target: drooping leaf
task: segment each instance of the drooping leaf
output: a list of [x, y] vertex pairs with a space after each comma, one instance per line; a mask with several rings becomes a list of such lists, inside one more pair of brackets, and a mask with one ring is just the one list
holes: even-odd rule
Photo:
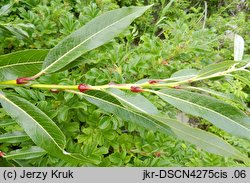
[[212, 153], [220, 155], [226, 157], [230, 157], [247, 162], [248, 164], [250, 161], [250, 159], [235, 148], [217, 136], [211, 133], [198, 129], [193, 128], [187, 125], [176, 120], [166, 118], [157, 116], [159, 117], [154, 117], [158, 120], [163, 122], [167, 124], [177, 136], [181, 139], [196, 145], [206, 151]]
[[13, 159], [20, 160], [18, 159], [27, 160], [40, 157], [46, 154], [46, 151], [45, 150], [41, 148], [36, 146], [32, 146], [32, 147], [25, 149], [20, 149], [12, 151], [8, 153], [4, 156], [4, 158], [9, 159]]
[[235, 34], [234, 39], [234, 61], [241, 61], [243, 57], [244, 51], [244, 39], [239, 35]]
[[87, 158], [79, 154], [72, 154], [65, 151], [64, 152], [64, 148], [66, 143], [66, 139], [64, 135], [60, 129], [56, 125], [47, 115], [34, 105], [28, 101], [22, 98], [12, 95], [5, 95], [0, 93], [0, 102], [5, 110], [9, 113], [11, 117], [15, 119], [17, 123], [21, 126], [34, 143], [45, 150], [50, 154], [57, 157], [69, 162], [75, 163], [88, 162]]
[[73, 91], [67, 91], [77, 94], [85, 99], [91, 103], [99, 107], [105, 111], [111, 113], [115, 114], [123, 120], [131, 122], [148, 129], [155, 131], [159, 130], [167, 134], [173, 134], [168, 126], [163, 123], [156, 121], [158, 120], [153, 120], [150, 116], [135, 111], [135, 110], [127, 108], [121, 105], [121, 104], [117, 99], [112, 96], [100, 91], [90, 91], [86, 93], [84, 93]]
[[242, 105], [244, 108], [244, 105], [242, 101], [237, 97], [233, 94], [228, 94], [216, 91], [208, 88], [200, 87], [186, 87], [185, 89], [196, 91], [204, 92], [210, 94], [214, 96], [221, 97], [219, 98], [225, 99], [229, 101], [231, 101], [238, 104]]
[[18, 143], [26, 141], [30, 139], [28, 135], [26, 133], [19, 131], [13, 131], [15, 132], [11, 132], [3, 134], [0, 135], [0, 143], [4, 142], [5, 143]]
[[157, 95], [167, 102], [186, 113], [201, 117], [209, 121], [218, 127], [234, 135], [245, 138], [250, 139], [250, 118], [238, 109], [226, 103], [212, 97], [196, 93], [178, 89], [164, 89], [166, 90], [154, 91]]
[[223, 62], [212, 64], [211, 64], [207, 66], [198, 72], [198, 76], [196, 77], [204, 77], [214, 74], [218, 72], [224, 71], [231, 67], [233, 65], [237, 63], [238, 62], [229, 61], [225, 61]]
[[146, 6], [144, 7], [127, 7], [107, 12], [92, 20], [85, 25], [81, 28], [71, 34], [61, 41], [58, 45], [51, 49], [48, 55], [45, 60], [41, 73], [50, 73], [55, 72], [61, 69], [67, 65], [86, 52], [98, 47], [106, 43], [116, 36], [128, 27], [133, 20], [138, 17], [142, 15], [147, 9], [152, 6]]
[[159, 112], [155, 106], [147, 99], [146, 98], [139, 94], [130, 93], [126, 93], [120, 90], [112, 88], [106, 90], [108, 93], [117, 99], [124, 105], [134, 109], [140, 112], [142, 112], [148, 114], [155, 115], [153, 114], [158, 114]]
[[20, 51], [0, 56], [0, 81], [10, 80], [15, 79], [19, 77], [25, 77], [32, 76], [38, 72], [39, 72], [42, 66], [43, 61], [46, 56], [48, 52], [48, 50], [23, 50], [25, 51]]

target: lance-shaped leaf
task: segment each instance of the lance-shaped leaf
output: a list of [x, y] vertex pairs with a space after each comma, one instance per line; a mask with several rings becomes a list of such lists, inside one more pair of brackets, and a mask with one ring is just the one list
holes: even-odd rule
[[16, 121], [24, 130], [36, 145], [42, 148], [52, 155], [62, 159], [67, 162], [78, 163], [85, 162], [89, 162], [86, 157], [77, 154], [73, 154], [63, 151], [66, 143], [66, 139], [64, 135], [57, 125], [43, 112], [38, 108], [34, 105], [28, 101], [22, 98], [12, 95], [5, 95], [0, 93], [0, 102], [5, 110], [10, 114], [12, 118], [16, 120]]
[[228, 69], [233, 65], [237, 63], [238, 62], [229, 61], [225, 61], [223, 62], [212, 64], [207, 66], [201, 70], [199, 72], [197, 77], [199, 78], [200, 77], [204, 77], [220, 72], [224, 71]]
[[244, 83], [250, 87], [250, 80], [249, 79], [239, 75], [235, 74], [233, 76], [237, 79]]
[[14, 120], [10, 119], [3, 119], [0, 123], [0, 127], [2, 127], [16, 124], [16, 122]]
[[84, 93], [73, 91], [67, 91], [69, 92], [77, 94], [85, 99], [91, 103], [99, 107], [105, 111], [111, 113], [115, 114], [119, 117], [125, 121], [128, 121], [136, 124], [143, 127], [151, 130], [156, 131], [158, 130], [163, 132], [164, 133], [173, 135], [173, 134], [169, 127], [165, 124], [151, 118], [148, 115], [140, 113], [132, 109], [122, 106], [120, 102], [115, 98], [112, 96], [100, 91], [90, 91], [86, 93]]
[[235, 34], [234, 39], [234, 60], [237, 61], [241, 61], [243, 57], [244, 51], [244, 39], [239, 35]]
[[196, 93], [183, 90], [175, 89], [167, 89], [159, 91], [155, 91], [155, 93], [167, 102], [186, 113], [201, 117], [209, 121], [218, 127], [234, 135], [245, 138], [250, 139], [250, 118], [238, 109], [230, 105], [212, 97]]
[[14, 131], [16, 132], [11, 132], [3, 134], [0, 135], [0, 144], [1, 142], [8, 143], [18, 143], [26, 141], [30, 139], [28, 135], [26, 133], [19, 131]]
[[196, 145], [206, 151], [212, 153], [220, 155], [226, 157], [231, 157], [236, 159], [241, 160], [247, 163], [250, 163], [250, 159], [246, 157], [247, 156], [243, 154], [235, 148], [226, 142], [215, 135], [211, 133], [203, 131], [203, 130], [193, 128], [187, 125], [176, 120], [170, 119], [163, 117], [158, 116], [154, 118], [156, 119], [163, 122], [167, 124], [177, 136], [181, 139]]
[[245, 105], [241, 99], [237, 97], [233, 94], [228, 94], [216, 91], [208, 88], [199, 87], [195, 87], [189, 86], [191, 87], [187, 86], [189, 87], [185, 87], [185, 89], [196, 91], [198, 91], [210, 94], [214, 96], [216, 96], [223, 99], [236, 103], [242, 106], [242, 107], [246, 107], [243, 105]]
[[71, 34], [64, 39], [57, 45], [52, 49], [50, 51], [44, 62], [43, 66], [43, 70], [37, 75], [39, 75], [45, 72], [48, 73], [56, 72], [86, 52], [102, 45], [109, 41], [120, 33], [127, 28], [134, 19], [142, 15], [147, 9], [152, 6], [146, 6], [144, 7], [127, 7], [107, 12], [97, 17], [89, 22], [81, 28]]
[[148, 114], [154, 115], [159, 113], [159, 112], [155, 106], [147, 99], [141, 95], [140, 94], [136, 94], [129, 92], [131, 93], [126, 93], [120, 90], [112, 88], [106, 90], [107, 92], [108, 93], [117, 99], [124, 105], [134, 109], [140, 112], [142, 112]]
[[46, 154], [46, 151], [45, 150], [41, 148], [36, 146], [32, 146], [32, 147], [24, 149], [20, 149], [12, 151], [8, 153], [4, 156], [4, 158], [9, 159], [17, 159], [15, 160], [21, 159], [26, 160], [40, 157]]
[[20, 51], [0, 56], [0, 81], [10, 80], [15, 79], [19, 77], [25, 77], [32, 76], [41, 70], [42, 64], [48, 52], [48, 50], [23, 50], [25, 51]]

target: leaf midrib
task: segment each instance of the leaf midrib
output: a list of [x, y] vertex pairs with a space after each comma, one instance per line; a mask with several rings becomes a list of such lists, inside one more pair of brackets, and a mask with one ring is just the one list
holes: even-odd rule
[[28, 137], [30, 136], [23, 134], [19, 134], [21, 135], [11, 136], [7, 136], [1, 137], [0, 135], [0, 139], [3, 140], [10, 139], [14, 139], [22, 137]]
[[[128, 15], [129, 16], [124, 17], [117, 21], [109, 25], [103, 29], [97, 32], [88, 38], [84, 41], [73, 48], [60, 57], [47, 67], [40, 72], [42, 73], [47, 71], [45, 70], [47, 70], [57, 63], [58, 63], [58, 61], [62, 59], [64, 57], [68, 55], [68, 54], [76, 49], [86, 42], [93, 37], [103, 31], [117, 23], [130, 16], [133, 16], [131, 15], [138, 13], [136, 12], [133, 13]], [[45, 60], [46, 62], [46, 59]]]
[[35, 62], [31, 62], [19, 63], [13, 64], [2, 66], [0, 66], [0, 70], [6, 68], [10, 67], [19, 66], [28, 65], [37, 64], [41, 63], [42, 65], [43, 61], [37, 61]]
[[194, 105], [194, 106], [202, 108], [208, 110], [213, 113], [217, 113], [216, 114], [223, 117], [227, 119], [233, 123], [238, 125], [244, 128], [248, 131], [250, 132], [250, 130], [246, 127], [239, 123], [237, 123], [233, 120], [230, 118], [226, 116], [221, 114], [221, 113], [216, 112], [218, 111], [214, 111], [210, 109], [196, 104], [189, 101], [185, 100], [169, 95], [166, 94], [161, 92], [155, 91], [154, 92], [154, 93], [158, 93], [160, 95], [165, 95], [167, 97], [173, 98], [177, 100], [183, 101], [185, 103], [189, 103], [190, 105]]
[[16, 157], [20, 156], [34, 154], [46, 154], [46, 151], [39, 151], [35, 152], [30, 152], [22, 153], [12, 154], [4, 156], [4, 158], [10, 158], [14, 156], [18, 156]]
[[16, 107], [26, 114], [28, 117], [29, 118], [33, 121], [35, 121], [35, 122], [42, 130], [43, 131], [51, 138], [54, 143], [54, 145], [55, 143], [57, 147], [63, 151], [63, 150], [58, 144], [52, 137], [48, 132], [47, 134], [47, 131], [37, 122], [36, 121], [35, 119], [34, 119], [25, 111], [13, 102], [11, 101], [3, 95], [1, 94], [0, 93], [0, 98], [2, 98]]

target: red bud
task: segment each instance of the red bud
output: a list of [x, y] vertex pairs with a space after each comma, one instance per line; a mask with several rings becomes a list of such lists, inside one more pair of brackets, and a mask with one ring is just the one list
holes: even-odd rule
[[57, 93], [55, 94], [59, 93], [59, 90], [57, 89], [50, 89], [51, 94], [52, 93]]
[[4, 157], [5, 155], [5, 153], [1, 151], [0, 152], [0, 157]]
[[130, 89], [130, 91], [138, 93], [136, 92], [143, 92], [144, 91], [141, 87], [135, 86], [131, 86]]
[[16, 84], [27, 84], [29, 80], [32, 80], [29, 78], [17, 78], [16, 80]]
[[156, 152], [153, 154], [157, 157], [161, 157], [161, 152]]
[[172, 88], [177, 89], [181, 89], [181, 86], [179, 85], [175, 85], [177, 86], [172, 86]]
[[149, 80], [148, 83], [150, 84], [154, 84], [159, 82], [159, 80]]
[[90, 90], [89, 86], [85, 84], [79, 84], [78, 86], [78, 90], [81, 92], [85, 92], [89, 90]]

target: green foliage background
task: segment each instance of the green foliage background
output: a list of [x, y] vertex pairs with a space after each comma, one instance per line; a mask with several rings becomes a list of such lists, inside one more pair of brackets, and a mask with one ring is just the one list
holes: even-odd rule
[[[180, 69], [189, 68], [195, 68], [200, 69], [209, 64], [220, 61], [233, 59], [233, 41], [230, 35], [235, 32], [245, 38], [245, 57], [249, 57], [250, 45], [250, 24], [246, 23], [250, 18], [249, 8], [245, 2], [230, 0], [226, 1], [220, 0], [208, 1], [206, 11], [204, 1], [197, 0], [187, 1], [176, 0], [164, 14], [163, 9], [170, 2], [166, 0], [89, 0], [85, 1], [77, 0], [57, 0], [53, 1], [43, 0], [16, 0], [11, 2], [4, 0], [0, 2], [0, 6], [13, 3], [13, 5], [5, 15], [0, 17], [0, 25], [15, 27], [15, 32], [7, 31], [0, 28], [0, 55], [24, 49], [49, 49], [55, 46], [59, 41], [97, 16], [107, 11], [125, 6], [154, 4], [154, 6], [141, 17], [135, 20], [128, 29], [110, 42], [86, 54], [73, 63], [74, 69], [44, 76], [38, 79], [41, 83], [76, 84], [81, 82], [96, 85], [106, 84], [110, 82], [121, 83], [132, 83], [143, 78], [167, 78]], [[192, 145], [161, 133], [152, 132], [122, 120], [116, 116], [109, 114], [89, 103], [84, 103], [71, 93], [62, 93], [55, 94], [48, 91], [30, 90], [23, 88], [16, 88], [15, 92], [34, 104], [55, 121], [67, 138], [67, 150], [71, 152], [81, 152], [94, 162], [87, 166], [245, 166], [240, 162], [205, 152]], [[196, 83], [200, 86], [208, 86], [212, 89], [226, 93], [232, 93], [245, 102], [247, 106], [232, 104], [241, 109], [249, 112], [250, 94], [250, 87], [237, 80], [218, 80], [214, 82]], [[230, 135], [207, 122], [196, 117], [189, 116], [190, 125], [213, 132], [249, 155], [250, 149], [250, 142]], [[145, 94], [158, 109], [170, 117], [174, 117], [181, 112], [157, 98], [156, 96]], [[67, 164], [52, 156], [46, 155], [42, 158], [27, 161], [33, 166], [66, 166]], [[6, 152], [23, 147], [30, 147], [33, 143], [28, 139], [25, 143], [0, 143], [0, 151]], [[16, 124], [14, 129], [0, 125], [0, 134], [20, 129]], [[0, 120], [10, 118], [0, 107]], [[13, 162], [9, 162], [0, 159], [0, 166], [11, 166]]]

